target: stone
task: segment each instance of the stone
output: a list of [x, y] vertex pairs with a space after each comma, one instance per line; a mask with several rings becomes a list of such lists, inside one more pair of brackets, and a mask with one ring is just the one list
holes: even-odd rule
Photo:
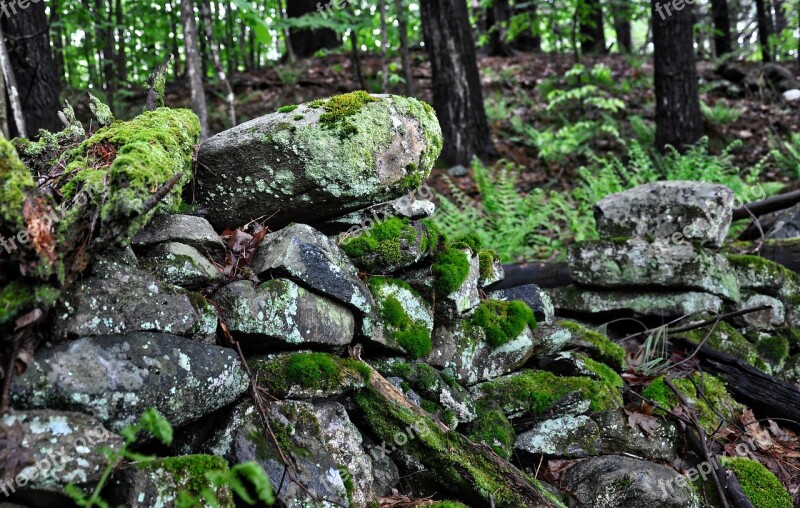
[[342, 242], [342, 247], [357, 267], [370, 274], [381, 275], [389, 275], [417, 264], [432, 254], [439, 244], [440, 236], [438, 230], [429, 223], [417, 221], [408, 221], [408, 219], [389, 218], [383, 221], [345, 237]]
[[689, 181], [663, 181], [642, 185], [629, 190], [610, 195], [595, 204], [594, 213], [600, 238], [638, 237], [648, 239], [665, 238], [674, 239], [673, 235], [679, 234], [682, 239], [719, 248], [723, 244], [731, 223], [734, 198], [734, 193], [723, 185]]
[[776, 297], [784, 301], [789, 300], [800, 291], [800, 274], [772, 261], [758, 256], [727, 254], [726, 259], [735, 272], [741, 289]]
[[673, 508], [700, 508], [701, 504], [699, 498], [686, 478], [672, 469], [662, 465], [638, 459], [616, 455], [608, 455], [590, 458], [571, 467], [563, 478], [563, 486], [571, 492], [581, 506], [590, 506], [594, 508], [633, 508], [650, 507]]
[[[331, 354], [302, 351], [294, 353], [284, 353], [248, 359], [248, 363], [252, 372], [263, 386], [267, 388], [270, 394], [281, 399], [321, 399], [338, 397], [364, 387], [366, 383], [365, 367], [355, 360], [340, 358]], [[304, 370], [299, 377], [297, 373], [298, 365], [315, 365], [321, 374], [318, 379], [311, 379]]]
[[390, 95], [368, 95], [363, 91], [300, 105], [289, 112], [277, 112], [245, 123], [216, 135], [201, 144], [195, 178], [200, 207], [204, 209], [210, 222], [217, 228], [236, 227], [261, 217], [269, 217], [271, 227], [281, 227], [293, 222], [314, 224], [379, 203], [395, 199], [417, 188], [427, 177], [442, 148], [442, 132], [433, 109], [418, 100]]
[[784, 99], [788, 102], [800, 102], [800, 89], [793, 89], [787, 90], [782, 93]]
[[665, 240], [650, 242], [639, 239], [623, 240], [604, 240], [585, 242], [571, 246], [569, 253], [569, 265], [572, 276], [576, 283], [592, 287], [617, 288], [639, 286], [646, 288], [661, 288], [675, 290], [693, 290], [707, 292], [735, 302], [739, 301], [740, 291], [737, 279], [725, 257], [709, 251], [700, 249], [689, 243], [673, 244]]
[[336, 242], [309, 226], [301, 224], [294, 224], [277, 232], [266, 236], [261, 243], [251, 265], [255, 274], [266, 278], [277, 277], [287, 277], [318, 293], [347, 306], [363, 316], [374, 313], [374, 301], [364, 282], [359, 278], [358, 271]]
[[448, 169], [447, 172], [448, 176], [455, 178], [460, 178], [468, 176], [468, 169], [462, 165], [457, 165]]
[[515, 300], [520, 300], [524, 302], [533, 310], [537, 320], [539, 323], [552, 324], [554, 320], [554, 308], [549, 295], [535, 284], [526, 284], [519, 286], [495, 291], [491, 292], [487, 295], [489, 299], [508, 301]]
[[599, 331], [572, 321], [562, 320], [557, 322], [557, 326], [569, 332], [570, 336], [562, 348], [580, 351], [596, 361], [606, 364], [618, 372], [627, 371], [626, 350]]
[[718, 314], [722, 307], [722, 299], [712, 294], [690, 291], [686, 292], [624, 291], [620, 290], [610, 291], [591, 290], [574, 286], [547, 289], [559, 314], [593, 315], [606, 312], [627, 312], [637, 316], [647, 316], [670, 317], [706, 313]]
[[177, 242], [193, 247], [203, 254], [213, 258], [224, 257], [226, 249], [223, 241], [207, 220], [201, 217], [177, 214], [160, 214], [153, 217], [150, 221], [133, 239], [131, 243], [135, 248], [144, 248], [161, 243]]
[[530, 429], [518, 435], [514, 444], [515, 450], [523, 454], [529, 454], [551, 458], [581, 458], [598, 454], [600, 433], [597, 424], [586, 416], [574, 416], [568, 415], [543, 421], [536, 424]]
[[92, 416], [81, 413], [44, 409], [24, 411], [9, 411], [0, 417], [0, 426], [4, 432], [4, 452], [13, 453], [18, 464], [16, 471], [3, 471], [12, 475], [13, 481], [2, 484], [2, 491], [7, 495], [16, 490], [20, 497], [25, 497], [33, 506], [57, 506], [66, 505], [65, 500], [55, 501], [65, 494], [65, 487], [70, 483], [82, 488], [92, 488], [100, 478], [107, 464], [106, 456], [102, 452], [103, 446], [117, 452], [124, 442], [121, 437], [111, 432]]
[[800, 83], [798, 83], [791, 71], [784, 67], [775, 63], [769, 62], [764, 65], [763, 70], [764, 78], [774, 87], [777, 92], [782, 93], [789, 90], [800, 88]]
[[[369, 228], [376, 223], [390, 217], [406, 218], [413, 221], [425, 219], [433, 216], [436, 210], [436, 205], [427, 199], [433, 195], [426, 183], [416, 192], [424, 199], [417, 199], [413, 192], [395, 200], [371, 206], [327, 221], [318, 225], [319, 229], [328, 234], [341, 233], [340, 238], [355, 234]], [[422, 197], [422, 190], [426, 190], [426, 196]]]
[[214, 264], [205, 257], [195, 248], [185, 244], [172, 242], [158, 244], [147, 251], [141, 261], [143, 266], [150, 269], [161, 282], [189, 289], [201, 289], [209, 286], [214, 282], [224, 280], [225, 276]]
[[792, 207], [780, 213], [773, 226], [769, 229], [765, 235], [766, 239], [780, 240], [800, 237], [800, 202]]
[[[370, 287], [378, 304], [378, 308], [384, 318], [381, 325], [376, 327], [376, 332], [371, 336], [372, 340], [394, 351], [410, 354], [415, 357], [424, 356], [429, 352], [434, 319], [432, 306], [404, 281], [398, 279], [374, 277], [370, 282]], [[402, 312], [405, 316], [397, 316], [398, 311]]]
[[505, 279], [505, 273], [503, 265], [499, 257], [494, 251], [488, 250], [482, 250], [478, 253], [480, 270], [478, 285], [482, 289]]
[[771, 331], [783, 326], [786, 318], [786, 310], [784, 305], [780, 300], [766, 295], [756, 294], [752, 294], [746, 298], [743, 302], [738, 305], [737, 310], [741, 310], [750, 309], [766, 305], [770, 306], [771, 308], [746, 314], [739, 318], [748, 326], [757, 330]]
[[123, 335], [84, 338], [37, 351], [24, 374], [12, 379], [11, 394], [13, 407], [21, 409], [43, 409], [76, 410], [92, 415], [114, 432], [139, 421], [140, 414], [154, 406], [175, 428], [197, 419], [234, 401], [248, 389], [249, 381], [237, 355], [230, 349], [205, 345], [169, 334], [136, 332]]
[[372, 489], [375, 494], [379, 496], [390, 496], [392, 492], [398, 485], [400, 481], [400, 474], [398, 468], [389, 455], [378, 450], [378, 444], [365, 435], [363, 436], [364, 442], [364, 449], [368, 451], [373, 464], [373, 480]]
[[651, 416], [655, 425], [650, 435], [637, 426], [631, 424], [627, 415], [621, 410], [612, 410], [596, 413], [590, 416], [596, 423], [599, 429], [600, 439], [600, 447], [605, 455], [621, 455], [630, 454], [656, 461], [672, 462], [678, 455], [678, 444], [681, 439], [681, 435], [675, 423], [658, 416]]
[[216, 298], [220, 306], [221, 317], [231, 332], [248, 350], [255, 351], [279, 347], [305, 347], [312, 345], [330, 348], [349, 344], [353, 340], [355, 323], [352, 312], [345, 306], [311, 292], [286, 279], [274, 279], [257, 285], [250, 281], [238, 281], [228, 285], [219, 290]]
[[72, 284], [56, 307], [55, 336], [62, 339], [148, 331], [168, 333], [200, 339], [207, 339], [216, 335], [217, 321], [216, 311], [201, 295], [161, 282], [146, 271], [124, 263], [106, 259], [94, 265], [91, 276]]

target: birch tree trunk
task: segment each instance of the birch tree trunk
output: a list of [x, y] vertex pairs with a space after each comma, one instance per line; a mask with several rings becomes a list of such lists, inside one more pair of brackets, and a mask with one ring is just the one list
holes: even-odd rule
[[200, 62], [198, 52], [198, 37], [194, 9], [194, 0], [183, 0], [181, 3], [181, 13], [182, 17], [186, 58], [187, 73], [189, 77], [191, 92], [192, 107], [195, 113], [199, 117], [201, 128], [201, 140], [206, 140], [209, 136], [208, 116], [201, 73]]
[[413, 76], [411, 65], [410, 51], [408, 39], [407, 16], [404, 8], [404, 4], [403, 0], [395, 0], [398, 19], [398, 25], [401, 47], [401, 51], [405, 81], [405, 94], [410, 97], [414, 95]]
[[379, 5], [378, 7], [380, 16], [381, 32], [381, 52], [382, 74], [382, 89], [383, 93], [386, 93], [388, 89], [388, 75], [389, 71], [388, 64], [388, 38], [386, 16], [386, 0], [379, 0]]
[[210, 22], [210, 9], [208, 4], [208, 0], [201, 0], [202, 18], [204, 22], [206, 39], [211, 52], [213, 62], [219, 79], [223, 84], [226, 90], [230, 122], [232, 127], [237, 126], [235, 106], [235, 94], [228, 78], [222, 66], [219, 49], [213, 34], [213, 28]]

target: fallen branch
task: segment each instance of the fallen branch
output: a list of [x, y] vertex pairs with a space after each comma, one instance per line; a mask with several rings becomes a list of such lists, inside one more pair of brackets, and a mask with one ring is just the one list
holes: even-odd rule
[[789, 208], [800, 202], [800, 190], [797, 190], [773, 196], [772, 196], [756, 202], [747, 204], [733, 210], [733, 220], [745, 219], [751, 215], [759, 216]]

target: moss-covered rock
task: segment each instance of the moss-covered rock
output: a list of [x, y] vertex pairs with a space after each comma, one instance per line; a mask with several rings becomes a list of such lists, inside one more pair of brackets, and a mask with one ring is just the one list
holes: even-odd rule
[[744, 457], [721, 457], [721, 465], [734, 472], [742, 490], [754, 506], [760, 508], [789, 508], [793, 506], [792, 497], [774, 474], [760, 463]]
[[369, 280], [369, 285], [377, 302], [383, 326], [381, 334], [373, 334], [372, 339], [394, 350], [404, 352], [413, 358], [423, 358], [429, 354], [432, 346], [431, 337], [433, 326], [433, 316], [431, 306], [410, 285], [399, 279], [374, 277]]
[[783, 368], [785, 362], [789, 355], [789, 343], [787, 337], [777, 336], [767, 336], [761, 339], [756, 346], [759, 356], [771, 366], [773, 372], [780, 372]]
[[680, 334], [696, 344], [704, 343], [714, 349], [731, 355], [741, 359], [747, 363], [763, 370], [768, 370], [756, 349], [735, 327], [724, 321], [720, 321], [715, 325], [711, 325], [686, 332]]
[[[211, 455], [190, 455], [158, 459], [140, 464], [143, 478], [129, 489], [125, 496], [128, 506], [171, 506], [178, 505], [178, 500], [191, 498], [197, 501], [191, 505], [201, 508], [215, 506], [222, 508], [233, 508], [235, 505], [229, 485], [216, 485], [207, 478], [206, 473], [216, 473], [227, 474], [229, 470], [227, 462], [222, 458]], [[216, 499], [217, 505], [210, 504], [203, 496], [209, 492]]]
[[412, 222], [405, 218], [392, 217], [386, 220], [366, 229], [357, 236], [346, 238], [342, 243], [342, 248], [357, 266], [372, 274], [390, 274], [419, 262], [430, 254], [439, 245], [439, 234], [437, 229], [425, 222]]
[[537, 323], [532, 310], [523, 301], [506, 301], [486, 300], [479, 305], [472, 317], [473, 324], [481, 328], [484, 332], [485, 340], [494, 347], [500, 347], [517, 338], [524, 330], [527, 325], [531, 330], [536, 328]]
[[469, 425], [464, 433], [468, 438], [477, 443], [483, 443], [491, 447], [497, 454], [506, 459], [511, 457], [515, 436], [514, 428], [500, 406], [491, 400], [480, 401], [476, 406], [477, 418]]
[[344, 394], [354, 389], [361, 388], [369, 378], [370, 370], [362, 363], [354, 360], [344, 359], [325, 353], [299, 352], [268, 358], [250, 360], [249, 363], [252, 371], [273, 395], [282, 398], [318, 398]]
[[13, 225], [11, 232], [15, 233], [26, 230], [22, 212], [23, 204], [26, 196], [36, 188], [31, 172], [26, 167], [21, 161], [14, 148], [8, 140], [0, 139], [0, 217], [4, 223]]
[[416, 99], [387, 95], [369, 95], [362, 91], [296, 106], [293, 111], [278, 112], [246, 123], [211, 138], [202, 145], [198, 158], [197, 184], [203, 207], [208, 208], [210, 221], [217, 227], [237, 226], [259, 217], [271, 217], [270, 225], [279, 227], [293, 221], [311, 224], [396, 198], [418, 187], [427, 177], [442, 148], [442, 133], [433, 109]]
[[485, 287], [503, 280], [505, 276], [503, 265], [496, 251], [487, 249], [483, 249], [478, 252], [480, 273], [479, 282], [480, 287]]
[[796, 294], [800, 288], [800, 275], [793, 271], [781, 265], [767, 259], [757, 256], [749, 255], [727, 254], [726, 259], [735, 272], [741, 288], [773, 296], [784, 298], [790, 297]]
[[641, 290], [637, 291], [629, 290], [595, 290], [573, 285], [561, 288], [555, 288], [547, 290], [556, 309], [561, 313], [565, 313], [596, 317], [597, 314], [626, 312], [638, 316], [673, 317], [707, 312], [717, 314], [722, 308], [723, 303], [721, 298], [712, 294], [693, 291], [670, 292]]
[[591, 357], [612, 367], [619, 372], [624, 371], [627, 367], [625, 350], [620, 346], [601, 333], [571, 321], [562, 320], [557, 322], [557, 326], [561, 327], [570, 332], [571, 336], [568, 343], [571, 346], [580, 348]]

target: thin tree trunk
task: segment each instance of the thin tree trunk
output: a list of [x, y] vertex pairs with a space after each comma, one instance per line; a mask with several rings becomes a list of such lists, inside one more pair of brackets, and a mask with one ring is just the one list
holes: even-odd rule
[[229, 80], [224, 71], [220, 57], [219, 49], [214, 36], [212, 27], [208, 20], [211, 18], [208, 0], [201, 0], [202, 18], [204, 22], [206, 38], [211, 51], [212, 59], [220, 81], [222, 82], [226, 90], [231, 127], [237, 126], [235, 106], [235, 97], [233, 89]]
[[[324, 49], [332, 49], [340, 47], [342, 44], [341, 38], [334, 30], [328, 29], [296, 29], [294, 28], [289, 30], [289, 40], [293, 53], [296, 58], [306, 58], [311, 57], [318, 51]], [[288, 0], [286, 7], [286, 18], [297, 18], [307, 14], [316, 13], [319, 5], [321, 6], [319, 0]], [[327, 5], [330, 0], [326, 0], [323, 4]], [[339, 3], [343, 5], [344, 1]]]
[[[296, 57], [292, 47], [290, 30], [288, 28], [284, 30], [284, 34], [286, 56], [289, 62], [293, 64], [296, 60]], [[283, 8], [283, 0], [277, 0], [277, 6], [279, 15], [279, 19], [283, 22], [286, 18]]]
[[170, 21], [171, 31], [173, 35], [171, 39], [172, 52], [173, 56], [172, 62], [173, 66], [173, 73], [176, 81], [182, 78], [180, 63], [181, 60], [179, 50], [178, 39], [177, 35], [179, 30], [177, 26], [180, 21], [180, 17], [179, 8], [174, 1], [171, 5]]
[[[104, 40], [102, 50], [102, 69], [106, 90], [108, 106], [115, 112], [116, 78], [114, 71], [114, 60], [115, 62], [114, 47], [115, 44], [113, 27], [114, 23], [114, 0], [108, 0], [108, 8], [107, 17], [103, 21], [104, 28], [100, 31], [102, 40]], [[98, 16], [102, 21], [105, 8], [104, 0], [98, 0]]]
[[[117, 38], [116, 67], [117, 80], [119, 84], [123, 84], [128, 81], [127, 64], [126, 37], [125, 17], [122, 4], [122, 0], [116, 0], [116, 25], [115, 29]], [[178, 55], [174, 53], [174, 57], [177, 61]], [[177, 40], [177, 37], [172, 38]]]
[[630, 54], [632, 50], [632, 45], [630, 0], [612, 0], [611, 4], [613, 21], [617, 40], [618, 49], [619, 53]]
[[61, 25], [61, 16], [62, 0], [54, 0], [51, 5], [50, 23], [51, 31], [51, 39], [53, 47], [53, 59], [55, 66], [55, 71], [56, 75], [60, 80], [62, 86], [66, 85], [66, 78], [64, 54], [63, 31]]
[[783, 30], [787, 28], [788, 24], [786, 16], [785, 7], [784, 9], [785, 1], [783, 0], [774, 0], [775, 20], [775, 29], [776, 33], [780, 34]]
[[656, 107], [656, 148], [663, 152], [668, 144], [681, 151], [700, 139], [703, 133], [693, 41], [692, 6], [688, 6], [682, 10], [664, 14], [664, 7], [659, 0], [651, 0], [653, 23], [654, 63]]
[[361, 66], [358, 43], [358, 37], [355, 29], [351, 29], [351, 58], [354, 69], [355, 78], [361, 90], [366, 90], [367, 87], [364, 78]]
[[386, 15], [386, 0], [379, 0], [378, 7], [380, 18], [381, 42], [381, 63], [382, 67], [381, 76], [381, 89], [383, 93], [387, 93], [388, 87], [389, 68], [388, 65], [388, 37]]
[[398, 19], [398, 25], [405, 82], [405, 92], [408, 97], [413, 96], [414, 92], [413, 77], [413, 72], [411, 66], [411, 62], [408, 37], [407, 19], [407, 15], [404, 9], [404, 4], [403, 0], [395, 0]]
[[[8, 112], [8, 106], [6, 98], [6, 86], [2, 61], [0, 61], [0, 133], [4, 139], [10, 138]], [[0, 41], [2, 41], [2, 31], [0, 31]]]
[[244, 21], [240, 19], [240, 28], [239, 47], [242, 54], [242, 61], [244, 66], [244, 70], [246, 71], [252, 68], [252, 65], [250, 57], [249, 50], [247, 42], [247, 26]]
[[755, 0], [757, 16], [759, 40], [762, 54], [762, 60], [766, 62], [771, 62], [773, 58], [769, 42], [769, 38], [773, 31], [771, 13], [768, 8], [767, 0]]
[[181, 3], [181, 10], [183, 25], [184, 41], [186, 54], [187, 70], [190, 82], [192, 106], [200, 121], [201, 127], [201, 140], [207, 139], [209, 135], [208, 117], [204, 92], [198, 52], [198, 36], [194, 10], [194, 0], [183, 0]]
[[715, 56], [720, 57], [732, 52], [731, 30], [730, 17], [727, 0], [711, 0], [712, 16], [715, 33], [714, 37], [715, 51]]
[[579, 16], [581, 40], [581, 49], [584, 54], [602, 54], [606, 53], [606, 45], [603, 27], [603, 14], [600, 0], [586, 0], [583, 5], [583, 8]]
[[508, 0], [494, 0], [492, 6], [486, 8], [487, 27], [489, 31], [489, 54], [492, 56], [513, 56], [513, 51], [507, 40], [507, 24], [510, 19], [510, 8]]
[[447, 163], [469, 165], [474, 157], [484, 157], [492, 150], [488, 122], [486, 117], [473, 37], [466, 5], [463, 0], [421, 0], [421, 15], [425, 40], [432, 68], [434, 106], [443, 129], [445, 141], [443, 158]]
[[[27, 138], [27, 129], [19, 94], [19, 90], [10, 61], [5, 42], [5, 36], [0, 26], [0, 68], [3, 74], [4, 82], [8, 95], [15, 124], [16, 131], [19, 137]], [[10, 138], [8, 130], [3, 132]]]

